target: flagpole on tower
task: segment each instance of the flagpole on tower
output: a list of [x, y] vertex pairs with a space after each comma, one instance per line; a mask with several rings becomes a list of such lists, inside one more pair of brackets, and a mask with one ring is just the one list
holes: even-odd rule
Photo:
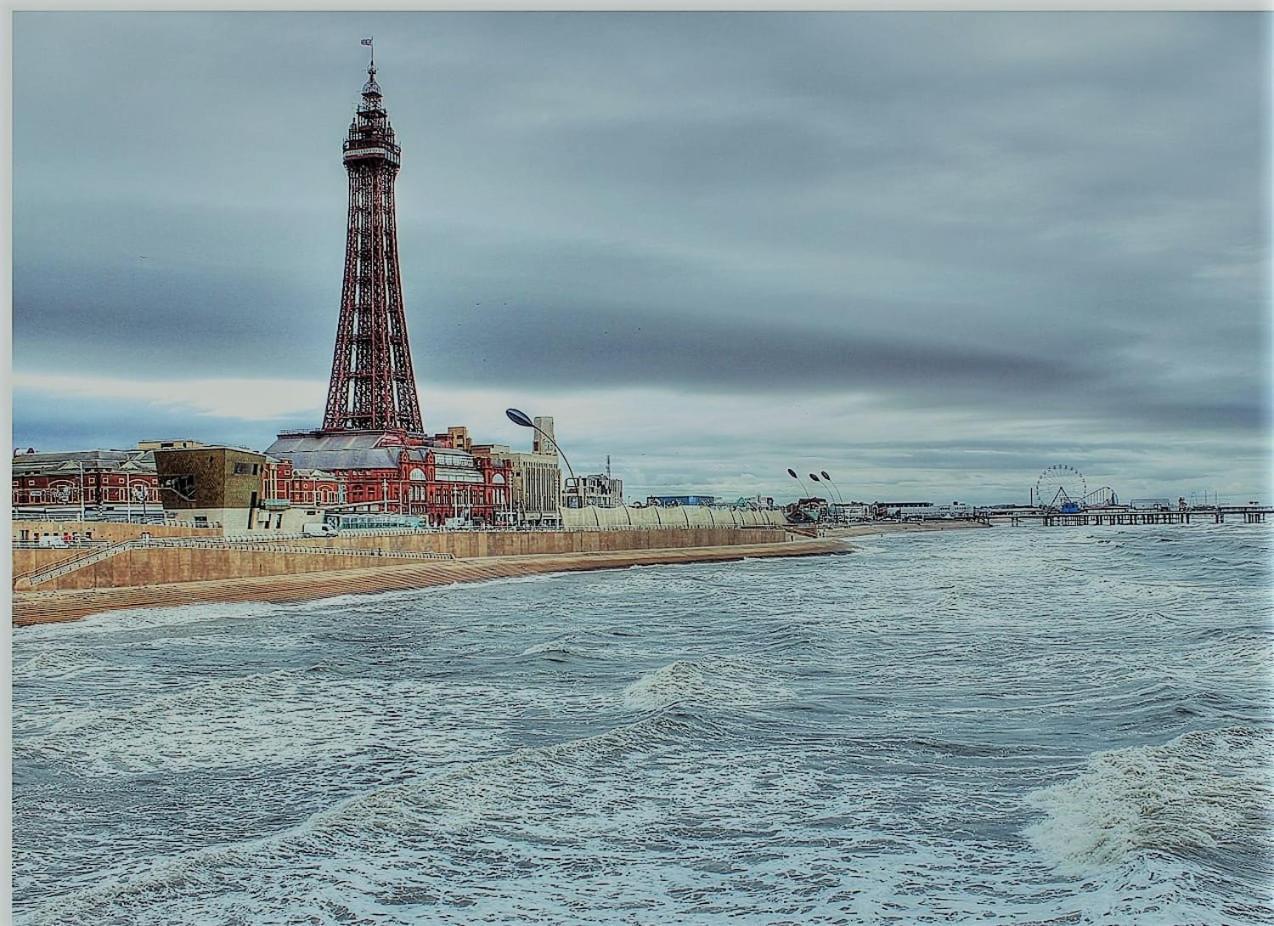
[[361, 44], [364, 46], [369, 47], [370, 51], [370, 58], [369, 67], [374, 69], [374, 41], [373, 37], [369, 37], [361, 39]]

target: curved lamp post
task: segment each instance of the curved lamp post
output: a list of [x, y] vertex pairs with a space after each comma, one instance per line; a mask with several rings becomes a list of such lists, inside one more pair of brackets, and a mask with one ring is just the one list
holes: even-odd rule
[[843, 505], [844, 504], [843, 497], [839, 490], [838, 486], [834, 483], [829, 475], [826, 471], [820, 471], [821, 478], [830, 485], [836, 493], [839, 503]]
[[566, 464], [572, 479], [576, 478], [571, 464], [555, 438], [536, 426], [527, 414], [515, 408], [510, 408], [505, 410], [507, 418], [516, 425], [532, 429], [551, 442]]
[[805, 497], [811, 497], [811, 493], [797, 474], [793, 469], [788, 468], [787, 473], [800, 484], [805, 494]]

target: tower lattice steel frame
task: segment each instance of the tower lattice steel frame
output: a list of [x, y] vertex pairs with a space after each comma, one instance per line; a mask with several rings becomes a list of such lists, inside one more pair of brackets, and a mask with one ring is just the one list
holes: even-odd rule
[[423, 428], [411, 358], [403, 303], [396, 229], [394, 183], [400, 164], [400, 150], [384, 107], [373, 59], [370, 63], [362, 97], [343, 146], [343, 158], [349, 177], [349, 212], [342, 298], [323, 431], [365, 430], [399, 430], [422, 434]]

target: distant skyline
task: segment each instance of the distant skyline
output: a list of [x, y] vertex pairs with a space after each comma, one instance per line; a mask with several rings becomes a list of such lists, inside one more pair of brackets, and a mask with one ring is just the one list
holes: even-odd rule
[[628, 494], [797, 495], [785, 470], [830, 471], [847, 497], [1020, 502], [1048, 464], [1070, 464], [1126, 497], [1217, 492], [1236, 501], [1270, 497], [1270, 17], [1263, 13], [21, 13], [13, 14], [13, 446], [46, 450], [131, 446], [140, 439], [185, 437], [264, 448], [279, 429], [320, 425], [340, 296], [347, 193], [340, 146], [366, 72], [362, 36], [375, 35], [378, 76], [404, 156], [396, 194], [404, 294], [426, 430], [466, 424], [477, 441], [529, 446], [529, 435], [503, 418], [506, 406], [550, 416], [577, 471], [600, 471], [608, 452]]

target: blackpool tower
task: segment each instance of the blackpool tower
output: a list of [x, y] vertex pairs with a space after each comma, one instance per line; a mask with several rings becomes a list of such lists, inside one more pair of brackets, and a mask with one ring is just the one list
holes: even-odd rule
[[384, 105], [372, 57], [359, 104], [343, 146], [349, 185], [348, 223], [341, 305], [323, 427], [324, 432], [360, 430], [423, 432], [404, 311], [397, 242], [394, 185], [400, 162], [400, 151]]

